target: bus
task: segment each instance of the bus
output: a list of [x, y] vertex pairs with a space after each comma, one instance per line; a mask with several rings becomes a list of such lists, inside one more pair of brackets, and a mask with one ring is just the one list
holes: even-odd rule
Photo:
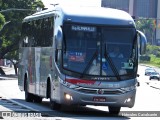
[[[58, 5], [53, 8], [38, 12], [24, 18], [22, 26], [21, 39], [19, 46], [19, 62], [18, 81], [18, 85], [21, 91], [25, 91], [25, 100], [29, 102], [42, 102], [43, 97], [50, 99], [50, 105], [52, 109], [60, 109], [62, 105], [80, 106], [93, 105], [107, 106], [110, 114], [119, 114], [121, 107], [133, 107], [135, 102], [136, 90], [138, 83], [137, 79], [138, 59], [139, 54], [144, 54], [145, 52], [147, 39], [141, 31], [137, 30], [133, 18], [127, 13], [123, 11], [111, 8], [95, 7], [61, 7]], [[114, 47], [119, 47], [119, 50], [124, 57], [110, 56], [110, 52], [113, 52]]]

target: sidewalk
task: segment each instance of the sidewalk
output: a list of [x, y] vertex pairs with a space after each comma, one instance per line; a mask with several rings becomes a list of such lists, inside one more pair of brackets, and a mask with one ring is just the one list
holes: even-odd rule
[[1, 66], [0, 66], [4, 71], [6, 75], [0, 75], [0, 80], [8, 80], [17, 79], [17, 75], [15, 75], [15, 71], [13, 67]]

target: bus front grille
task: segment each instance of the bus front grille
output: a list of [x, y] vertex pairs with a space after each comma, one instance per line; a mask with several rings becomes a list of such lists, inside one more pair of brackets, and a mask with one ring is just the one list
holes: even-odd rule
[[96, 89], [86, 88], [80, 87], [75, 89], [77, 90], [75, 91], [83, 92], [81, 93], [95, 94], [124, 94], [125, 92], [125, 91], [118, 89]]

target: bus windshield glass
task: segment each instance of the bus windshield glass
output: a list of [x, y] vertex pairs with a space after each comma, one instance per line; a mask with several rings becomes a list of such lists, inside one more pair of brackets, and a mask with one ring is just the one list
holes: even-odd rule
[[84, 76], [96, 76], [113, 77], [121, 79], [126, 79], [127, 77], [125, 76], [130, 76], [134, 77], [137, 69], [135, 64], [137, 64], [137, 54], [136, 56], [137, 48], [135, 39], [136, 37], [136, 32], [134, 28], [129, 28], [123, 27], [125, 28], [109, 27], [103, 27], [84, 25], [66, 24], [63, 28], [64, 35], [63, 50], [63, 60], [62, 60], [64, 70], [65, 70], [72, 73], [72, 74], [76, 73], [80, 74]]

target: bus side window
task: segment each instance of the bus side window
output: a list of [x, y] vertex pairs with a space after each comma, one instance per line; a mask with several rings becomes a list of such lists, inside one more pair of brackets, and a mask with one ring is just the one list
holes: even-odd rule
[[45, 30], [45, 20], [43, 19], [41, 19], [41, 23], [40, 34], [39, 33], [40, 38], [39, 36], [38, 46], [40, 46], [44, 47], [45, 35], [44, 37], [45, 32], [44, 28]]
[[33, 20], [31, 23], [30, 21], [30, 37], [28, 43], [30, 47], [31, 47], [35, 46], [33, 45], [34, 43], [34, 38], [35, 40], [34, 36], [35, 38], [34, 31], [35, 27], [34, 22]]
[[48, 33], [49, 27], [49, 18], [45, 18], [44, 21], [43, 34], [43, 41], [42, 39], [43, 46], [48, 47], [49, 46], [48, 41], [49, 43], [49, 33], [48, 35], [49, 31]]
[[46, 43], [47, 46], [51, 46], [52, 45], [53, 37], [53, 17], [49, 18], [48, 18], [47, 31], [47, 36], [46, 34], [47, 38]]
[[35, 34], [34, 45], [35, 47], [40, 46], [41, 36], [41, 26], [42, 20], [40, 19], [38, 20], [36, 20], [35, 27]]
[[50, 18], [44, 18], [37, 21], [38, 24], [37, 29], [37, 35], [35, 36], [39, 36], [36, 40], [36, 46], [47, 47], [52, 45], [52, 41], [51, 37], [53, 37], [53, 34], [49, 34], [52, 32], [50, 32], [51, 22]]
[[52, 45], [53, 31], [53, 22], [52, 18], [45, 18], [44, 21], [44, 27], [42, 28], [43, 30], [42, 29], [43, 33], [43, 41], [42, 39], [43, 46], [47, 47]]
[[33, 47], [37, 46], [36, 45], [35, 42], [36, 44], [37, 34], [37, 26], [36, 21], [33, 21], [32, 26], [33, 24], [32, 29], [32, 33], [33, 33], [32, 37], [32, 41], [30, 42], [30, 46]]
[[26, 46], [25, 41], [26, 34], [27, 32], [26, 31], [27, 27], [27, 23], [25, 21], [22, 25], [21, 40], [22, 42], [21, 41], [22, 47], [25, 47]]
[[21, 46], [26, 47], [30, 46], [29, 45], [29, 38], [31, 37], [31, 33], [27, 31], [30, 31], [31, 30], [31, 26], [29, 22], [25, 22], [24, 24], [23, 22], [22, 29], [21, 37], [22, 35], [23, 45]]

